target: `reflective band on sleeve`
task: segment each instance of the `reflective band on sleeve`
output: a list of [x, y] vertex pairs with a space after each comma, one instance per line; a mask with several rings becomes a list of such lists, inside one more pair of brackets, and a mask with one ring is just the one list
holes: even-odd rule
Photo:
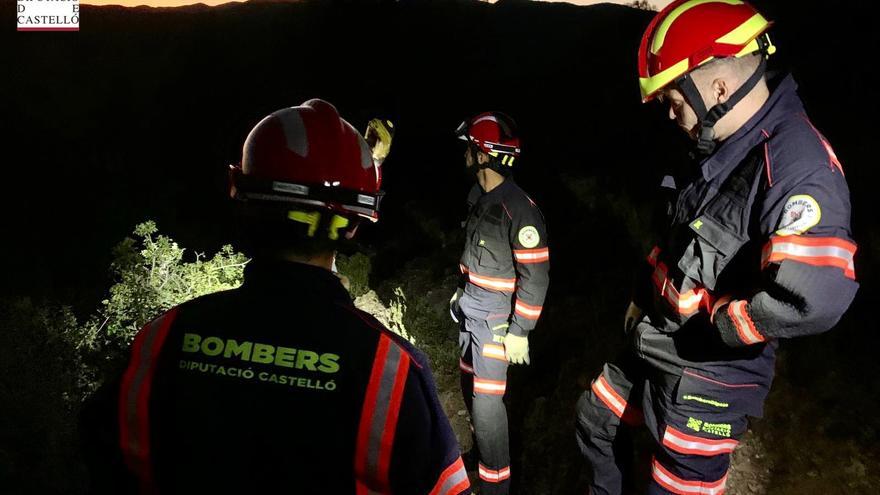
[[456, 495], [470, 487], [470, 485], [466, 470], [460, 455], [457, 460], [443, 471], [434, 487], [428, 495]]
[[549, 248], [534, 249], [514, 250], [513, 253], [517, 262], [523, 264], [540, 263], [549, 261]]
[[469, 374], [474, 374], [474, 370], [472, 366], [466, 363], [465, 363], [461, 358], [459, 362], [460, 370], [463, 372]]
[[796, 235], [787, 236], [773, 236], [763, 249], [762, 267], [766, 268], [769, 263], [791, 260], [816, 266], [830, 266], [840, 268], [848, 278], [855, 279], [854, 258], [857, 248], [855, 244], [844, 239], [829, 237], [808, 237]]
[[474, 392], [492, 395], [504, 395], [506, 388], [506, 381], [493, 380], [483, 379], [476, 377], [474, 379]]
[[376, 492], [390, 494], [389, 469], [399, 413], [411, 358], [389, 337], [383, 334], [380, 336], [360, 419], [354, 463], [355, 468], [357, 495], [365, 495]]
[[539, 318], [542, 311], [542, 306], [533, 306], [526, 304], [519, 300], [517, 300], [515, 304], [515, 314], [519, 315], [525, 318], [532, 320], [536, 320]]
[[720, 480], [713, 482], [706, 482], [685, 480], [673, 474], [654, 459], [652, 463], [652, 477], [659, 485], [673, 493], [679, 495], [722, 495], [725, 491], [727, 477], [726, 473]]
[[173, 308], [144, 327], [135, 338], [132, 349], [132, 357], [121, 383], [118, 407], [119, 435], [120, 446], [127, 464], [132, 472], [136, 473], [143, 485], [148, 486], [152, 483], [152, 472], [150, 460], [150, 434], [149, 403], [152, 381], [155, 375], [157, 360], [172, 323], [177, 315], [177, 308]]
[[626, 400], [614, 390], [604, 376], [600, 375], [593, 383], [591, 388], [594, 394], [623, 422], [630, 425], [641, 425], [644, 421], [643, 411], [640, 408], [629, 406]]
[[655, 260], [652, 264], [656, 267], [652, 275], [653, 282], [659, 293], [672, 307], [681, 316], [690, 316], [700, 311], [701, 305], [707, 308], [711, 307], [711, 297], [708, 291], [704, 288], [700, 288], [683, 293], [679, 293], [668, 276], [668, 269], [664, 263]]
[[482, 480], [489, 482], [497, 483], [510, 478], [510, 467], [505, 467], [498, 470], [493, 470], [488, 468], [479, 462], [478, 467], [479, 475]]
[[731, 453], [738, 444], [738, 441], [731, 439], [715, 440], [702, 438], [686, 434], [676, 429], [671, 426], [667, 425], [662, 441], [663, 445], [672, 450], [679, 453], [703, 456], [714, 456], [714, 455]]
[[468, 272], [468, 278], [471, 283], [485, 289], [506, 292], [514, 292], [516, 288], [516, 279], [512, 278], [508, 279], [504, 278], [497, 278], [480, 275], [472, 272]]
[[500, 345], [490, 344], [483, 344], [482, 355], [484, 357], [506, 361], [507, 361], [505, 350], [504, 346]]
[[726, 304], [730, 302], [732, 298], [728, 294], [717, 299], [713, 305], [710, 314], [710, 322], [714, 323], [715, 316], [718, 310]]
[[765, 341], [765, 338], [759, 333], [747, 311], [747, 301], [742, 300], [738, 300], [729, 304], [727, 312], [735, 326], [739, 337], [741, 341], [747, 344], [755, 344]]
[[653, 267], [656, 267], [656, 263], [658, 259], [660, 252], [660, 247], [654, 246], [648, 255], [646, 259], [649, 264]]

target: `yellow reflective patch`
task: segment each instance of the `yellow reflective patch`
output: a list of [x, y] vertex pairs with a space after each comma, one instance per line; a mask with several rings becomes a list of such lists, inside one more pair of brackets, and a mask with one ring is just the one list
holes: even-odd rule
[[349, 225], [349, 219], [345, 217], [338, 215], [334, 215], [328, 228], [329, 232], [328, 236], [332, 240], [338, 240], [339, 236], [338, 229], [346, 227]]
[[703, 223], [702, 220], [696, 220], [692, 225], [694, 229], [698, 230], [702, 227]]
[[689, 10], [700, 5], [711, 3], [724, 3], [730, 5], [740, 5], [744, 3], [739, 0], [692, 0], [682, 4], [667, 15], [655, 32], [651, 48], [652, 54], [657, 54], [660, 50], [665, 42], [665, 38], [669, 30], [677, 19]]
[[303, 223], [309, 226], [307, 234], [309, 237], [313, 237], [317, 229], [320, 219], [320, 212], [308, 212], [297, 210], [288, 211], [288, 219], [292, 220], [299, 223]]
[[761, 14], [757, 13], [755, 15], [732, 31], [717, 39], [716, 42], [724, 44], [741, 45], [754, 40], [767, 27], [768, 22]]

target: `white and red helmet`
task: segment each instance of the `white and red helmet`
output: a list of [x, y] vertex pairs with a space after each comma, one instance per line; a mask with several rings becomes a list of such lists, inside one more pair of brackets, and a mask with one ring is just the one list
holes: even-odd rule
[[240, 165], [230, 165], [230, 196], [240, 200], [255, 200], [282, 204], [301, 205], [328, 210], [347, 217], [368, 219], [374, 222], [378, 220], [379, 203], [383, 195], [381, 188], [381, 169], [373, 160], [371, 151], [365, 140], [348, 122], [341, 118], [333, 105], [321, 99], [311, 99], [298, 106], [279, 110], [264, 118], [251, 130], [244, 143]]
[[467, 141], [475, 146], [481, 151], [494, 157], [501, 155], [516, 157], [520, 156], [520, 140], [517, 134], [516, 125], [512, 118], [501, 112], [485, 112], [461, 123], [456, 131], [457, 138]]

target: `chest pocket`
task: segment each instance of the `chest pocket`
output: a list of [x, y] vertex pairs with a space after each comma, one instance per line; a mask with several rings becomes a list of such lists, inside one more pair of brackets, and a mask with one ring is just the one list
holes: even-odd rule
[[491, 205], [480, 218], [474, 233], [474, 243], [477, 250], [477, 260], [479, 265], [492, 271], [504, 270], [510, 263], [511, 256], [509, 244], [503, 231], [503, 211], [501, 205]]
[[704, 214], [689, 225], [694, 235], [693, 239], [687, 248], [678, 265], [684, 275], [710, 290], [714, 289], [719, 275], [733, 257], [745, 243], [747, 239], [743, 238], [739, 232], [725, 227], [712, 217]]
[[688, 224], [690, 239], [685, 248], [684, 253], [678, 263], [678, 267], [685, 276], [710, 290], [714, 290], [719, 277], [726, 266], [749, 240], [750, 204], [761, 178], [762, 158], [755, 152], [749, 154], [724, 182], [715, 197], [708, 202], [699, 216]]

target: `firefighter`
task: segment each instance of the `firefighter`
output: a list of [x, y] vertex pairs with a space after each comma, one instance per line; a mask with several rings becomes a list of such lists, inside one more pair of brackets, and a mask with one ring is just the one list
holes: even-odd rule
[[627, 427], [645, 422], [656, 443], [649, 493], [721, 495], [725, 489], [731, 453], [746, 430], [749, 416], [759, 417], [774, 374], [775, 351], [779, 339], [818, 334], [833, 327], [850, 305], [857, 290], [853, 259], [857, 247], [851, 236], [849, 195], [843, 169], [830, 144], [808, 119], [791, 75], [771, 77], [765, 72], [766, 62], [775, 49], [766, 33], [771, 24], [751, 6], [739, 0], [676, 0], [656, 16], [644, 33], [639, 54], [640, 85], [644, 102], [655, 98], [668, 107], [669, 115], [695, 142], [699, 172], [687, 182], [679, 181], [664, 240], [649, 253], [624, 321], [633, 345], [617, 360], [608, 364], [578, 402], [577, 441], [592, 470], [592, 494], [620, 494], [627, 479], [624, 439]]
[[[381, 193], [379, 161], [387, 154], [391, 134], [379, 132], [376, 158], [362, 136], [326, 101], [316, 99], [271, 113], [256, 125], [245, 140], [241, 164], [230, 168], [231, 194], [237, 201], [244, 237], [254, 258], [246, 266], [242, 288], [205, 296], [173, 308], [146, 325], [135, 337], [130, 361], [108, 404], [94, 404], [91, 422], [92, 432], [115, 425], [110, 434], [116, 454], [102, 459], [98, 470], [106, 473], [119, 466], [133, 491], [167, 493], [227, 493], [430, 494], [457, 495], [469, 492], [469, 483], [453, 433], [440, 405], [428, 363], [422, 353], [358, 309], [331, 270], [338, 245], [352, 239], [360, 223], [378, 221]], [[103, 486], [96, 491], [125, 492], [117, 487]]]
[[460, 286], [451, 301], [452, 318], [460, 325], [460, 362], [462, 391], [471, 416], [479, 457], [478, 471], [483, 494], [505, 494], [509, 491], [510, 465], [507, 414], [502, 400], [505, 392], [508, 364], [530, 364], [528, 336], [540, 317], [549, 281], [549, 250], [545, 222], [538, 207], [511, 177], [513, 166], [520, 154], [520, 144], [515, 124], [511, 118], [499, 112], [486, 112], [462, 123], [455, 134], [467, 143], [465, 158], [467, 168], [477, 179], [468, 197], [469, 214], [465, 226], [465, 247], [460, 262], [462, 276]]

